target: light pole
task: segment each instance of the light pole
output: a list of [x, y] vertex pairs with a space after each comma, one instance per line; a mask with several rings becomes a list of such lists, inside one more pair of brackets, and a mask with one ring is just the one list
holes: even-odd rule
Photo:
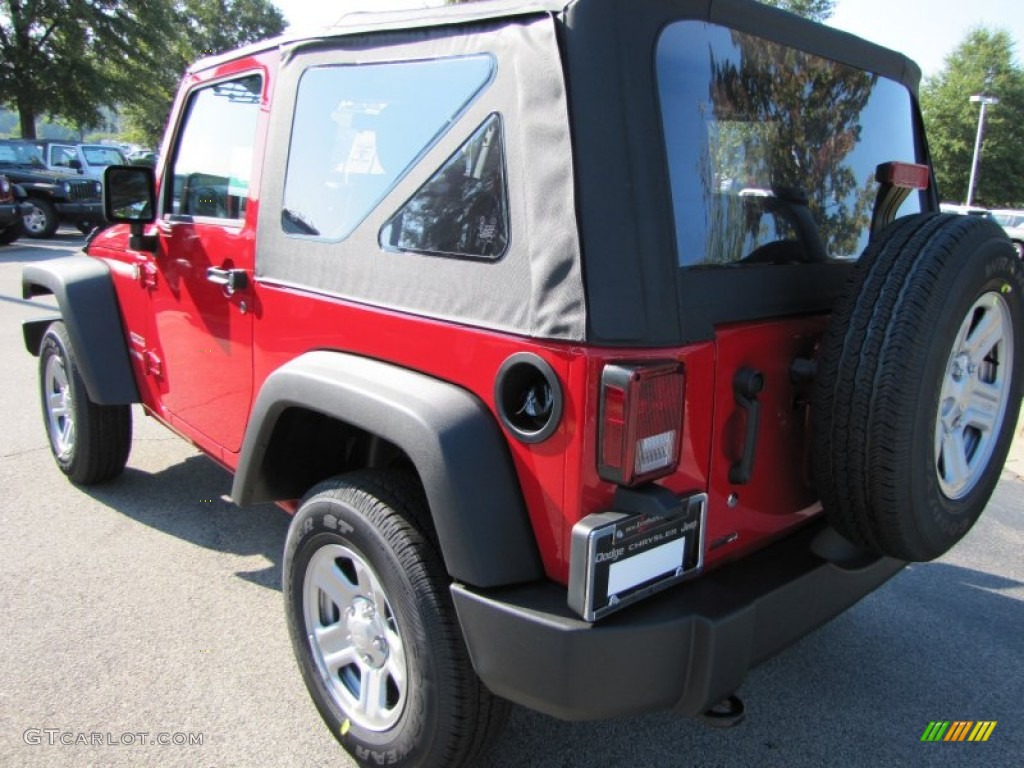
[[980, 161], [980, 154], [983, 136], [986, 108], [991, 105], [997, 105], [999, 101], [998, 97], [982, 94], [977, 94], [970, 97], [970, 102], [980, 104], [980, 113], [968, 189], [966, 203], [967, 207], [972, 205], [978, 169]]

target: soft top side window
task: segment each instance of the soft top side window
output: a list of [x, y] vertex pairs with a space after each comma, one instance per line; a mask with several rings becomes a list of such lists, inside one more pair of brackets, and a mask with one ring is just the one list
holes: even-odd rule
[[509, 241], [506, 177], [501, 117], [493, 113], [480, 127], [399, 210], [382, 228], [380, 239], [382, 248], [419, 252], [428, 254], [494, 260], [503, 256]]
[[315, 67], [303, 73], [299, 85], [291, 133], [281, 216], [281, 228], [288, 234], [334, 241], [345, 240], [420, 158], [448, 129], [493, 76], [495, 64], [491, 55], [473, 55], [458, 58]]

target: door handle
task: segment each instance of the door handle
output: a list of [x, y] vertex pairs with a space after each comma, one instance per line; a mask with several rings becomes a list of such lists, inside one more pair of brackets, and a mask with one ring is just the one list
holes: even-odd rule
[[243, 290], [248, 287], [248, 273], [243, 269], [225, 269], [214, 267], [208, 267], [206, 274], [207, 280], [212, 283], [221, 286], [224, 290], [225, 294], [229, 296], [233, 295], [236, 291]]
[[764, 389], [765, 382], [763, 373], [751, 368], [744, 367], [737, 371], [733, 381], [733, 386], [735, 401], [746, 413], [746, 426], [744, 444], [741, 459], [730, 466], [729, 479], [732, 484], [741, 485], [748, 483], [752, 475], [757, 447], [761, 405], [757, 398], [758, 394]]

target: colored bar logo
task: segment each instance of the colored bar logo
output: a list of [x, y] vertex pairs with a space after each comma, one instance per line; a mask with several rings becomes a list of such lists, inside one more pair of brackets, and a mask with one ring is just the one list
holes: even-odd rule
[[933, 721], [928, 724], [919, 741], [926, 742], [961, 742], [965, 741], [978, 742], [988, 741], [998, 721]]

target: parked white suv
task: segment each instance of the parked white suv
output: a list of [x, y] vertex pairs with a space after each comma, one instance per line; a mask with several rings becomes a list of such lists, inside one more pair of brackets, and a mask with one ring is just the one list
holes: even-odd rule
[[961, 215], [965, 215], [978, 216], [986, 218], [993, 218], [991, 211], [983, 207], [975, 206], [963, 205], [948, 203], [940, 203], [940, 209], [942, 213], [953, 213]]
[[118, 147], [99, 144], [81, 144], [66, 142], [40, 141], [39, 148], [47, 167], [54, 171], [79, 174], [102, 181], [104, 170], [111, 165], [122, 165], [128, 163], [125, 155]]
[[1018, 255], [1024, 258], [1024, 210], [1006, 209], [993, 209], [991, 212], [996, 221], [1003, 227], [1007, 234], [1013, 242], [1018, 252]]

